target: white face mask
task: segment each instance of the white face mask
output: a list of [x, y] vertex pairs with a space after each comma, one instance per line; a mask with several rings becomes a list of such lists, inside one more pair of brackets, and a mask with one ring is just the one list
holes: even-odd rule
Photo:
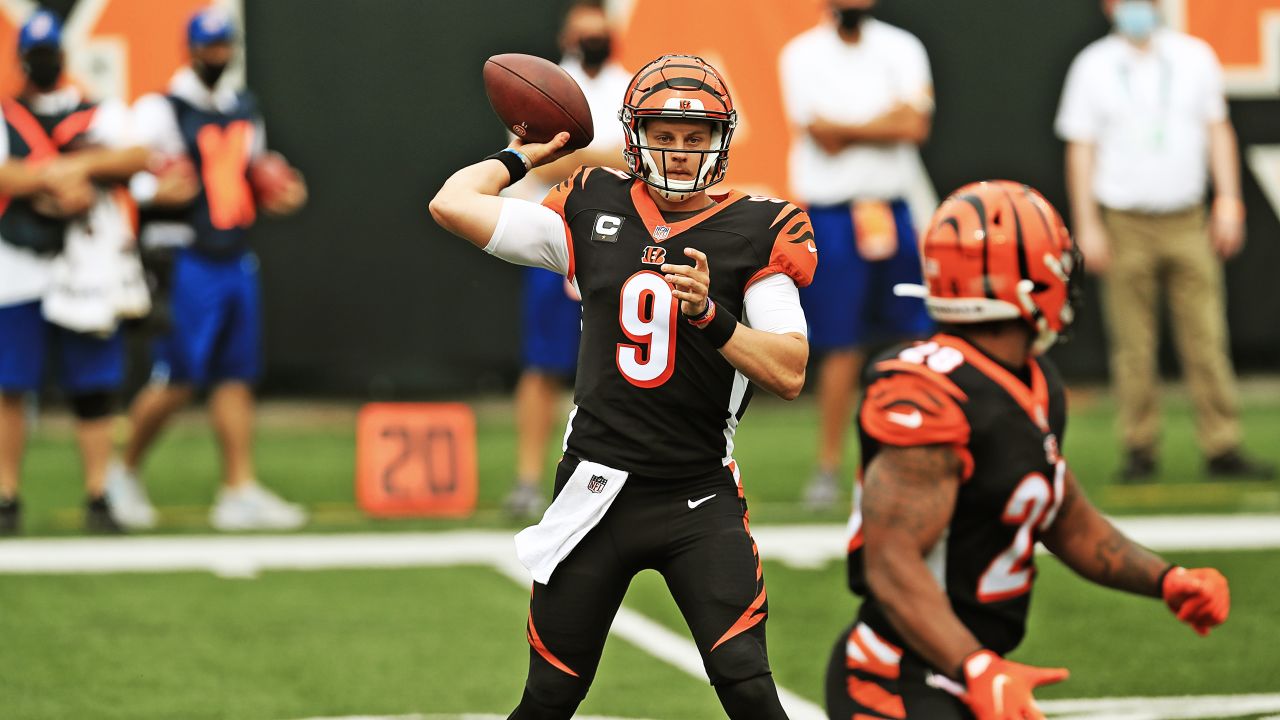
[[1114, 12], [1114, 21], [1117, 31], [1129, 39], [1141, 42], [1149, 39], [1159, 24], [1159, 16], [1154, 3], [1149, 0], [1122, 0], [1116, 6]]
[[[664, 198], [673, 202], [681, 202], [697, 192], [706, 188], [710, 184], [700, 184], [714, 170], [722, 145], [724, 133], [720, 123], [713, 123], [710, 146], [714, 151], [705, 153], [695, 178], [688, 180], [669, 180], [663, 175], [664, 163], [654, 155], [661, 155], [661, 151], [641, 150], [642, 159], [650, 181]], [[640, 124], [638, 130], [640, 146], [648, 146], [647, 134], [644, 122]]]

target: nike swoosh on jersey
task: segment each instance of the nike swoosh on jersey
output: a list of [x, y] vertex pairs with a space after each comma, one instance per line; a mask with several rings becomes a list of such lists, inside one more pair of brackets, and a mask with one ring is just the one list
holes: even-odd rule
[[691, 499], [687, 500], [687, 502], [689, 509], [694, 509], [714, 497], [716, 496], [713, 494], [700, 499], [695, 501]]
[[920, 410], [914, 410], [909, 413], [900, 413], [891, 411], [886, 414], [887, 419], [895, 423], [911, 429], [917, 429], [921, 427], [923, 423], [923, 418]]
[[807, 249], [812, 253], [817, 253], [818, 251], [816, 247], [811, 240], [807, 245]]

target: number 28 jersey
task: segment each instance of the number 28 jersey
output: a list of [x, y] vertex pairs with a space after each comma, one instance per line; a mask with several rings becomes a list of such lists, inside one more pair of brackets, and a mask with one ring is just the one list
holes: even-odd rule
[[811, 283], [817, 260], [809, 218], [800, 208], [781, 200], [748, 196], [735, 191], [711, 198], [715, 204], [680, 221], [666, 221], [650, 196], [645, 183], [608, 168], [582, 167], [550, 192], [543, 203], [563, 217], [569, 249], [568, 278], [576, 283], [582, 298], [582, 328], [573, 408], [565, 436], [565, 452], [639, 475], [681, 477], [710, 471], [727, 463], [732, 453], [734, 432], [749, 403], [751, 386], [698, 331], [685, 320], [660, 267], [664, 264], [694, 264], [682, 251], [689, 246], [707, 254], [711, 297], [718, 307], [742, 319], [746, 289], [754, 282], [782, 272], [801, 287]]
[[[958, 617], [985, 647], [1004, 655], [1018, 645], [1023, 636], [1035, 571], [1033, 551], [1039, 536], [1053, 524], [1062, 501], [1065, 467], [1059, 444], [1065, 430], [1066, 417], [1064, 388], [1055, 367], [1045, 358], [1029, 360], [1027, 382], [959, 337], [939, 333], [928, 341], [887, 353], [872, 364], [858, 418], [863, 471], [885, 446], [951, 445], [962, 460], [963, 470], [951, 522], [925, 560]], [[860, 501], [851, 519], [848, 566], [850, 589], [868, 598], [860, 611], [860, 619], [899, 647], [905, 647], [864, 579]]]

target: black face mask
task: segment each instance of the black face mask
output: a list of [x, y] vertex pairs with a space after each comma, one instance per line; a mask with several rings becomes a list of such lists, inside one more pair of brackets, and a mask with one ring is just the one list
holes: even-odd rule
[[23, 69], [30, 82], [38, 89], [43, 92], [49, 92], [56, 87], [63, 71], [63, 58], [60, 52], [37, 49], [29, 53], [23, 60]]
[[850, 31], [858, 29], [863, 21], [870, 15], [870, 9], [866, 8], [843, 8], [835, 10], [835, 13], [838, 24], [842, 30]]
[[208, 64], [197, 60], [193, 65], [193, 67], [197, 75], [206, 86], [211, 89], [215, 86], [227, 68], [227, 64]]
[[612, 49], [611, 36], [606, 35], [602, 36], [582, 37], [579, 42], [579, 48], [584, 66], [595, 68], [601, 67], [610, 57]]

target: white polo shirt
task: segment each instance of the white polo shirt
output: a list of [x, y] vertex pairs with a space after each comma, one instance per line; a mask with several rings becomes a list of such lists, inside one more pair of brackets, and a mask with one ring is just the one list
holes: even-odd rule
[[842, 40], [833, 24], [824, 23], [793, 38], [783, 49], [779, 63], [783, 100], [788, 119], [796, 129], [788, 158], [791, 192], [804, 203], [822, 205], [840, 204], [855, 199], [890, 200], [907, 196], [921, 171], [918, 149], [912, 142], [851, 145], [833, 156], [824, 152], [804, 130], [818, 115], [839, 123], [862, 123], [872, 120], [902, 101], [923, 109], [932, 110], [932, 78], [927, 54], [921, 42], [913, 34], [870, 17], [862, 24], [860, 40], [852, 45]]
[[1096, 199], [1101, 205], [1114, 209], [1147, 212], [1171, 212], [1203, 203], [1208, 174], [1209, 126], [1227, 117], [1221, 66], [1207, 42], [1166, 28], [1155, 32], [1145, 52], [1115, 33], [1092, 43], [1077, 56], [1068, 72], [1055, 129], [1063, 141], [1095, 144], [1097, 158], [1093, 182]]
[[[50, 284], [52, 257], [37, 255], [29, 250], [11, 245], [0, 239], [0, 307], [40, 300]], [[97, 106], [86, 136], [92, 144], [115, 149], [124, 148], [134, 144], [130, 126], [130, 115], [127, 105], [118, 101], [104, 101]], [[111, 193], [99, 189], [96, 203], [85, 216], [71, 222], [76, 223], [91, 223], [94, 231], [101, 233], [111, 232], [122, 237], [133, 234], [128, 219]], [[48, 93], [35, 96], [31, 108], [42, 115], [67, 112], [81, 102], [82, 96], [72, 85]], [[10, 160], [8, 134], [4, 131], [2, 114], [0, 114], [0, 163]]]
[[567, 57], [559, 64], [581, 87], [590, 107], [594, 129], [594, 140], [587, 146], [593, 150], [606, 150], [613, 146], [619, 148], [619, 161], [621, 161], [621, 149], [625, 142], [623, 128], [618, 116], [626, 91], [632, 76], [619, 65], [611, 62], [604, 65], [594, 78], [588, 76], [580, 61], [573, 57]]

